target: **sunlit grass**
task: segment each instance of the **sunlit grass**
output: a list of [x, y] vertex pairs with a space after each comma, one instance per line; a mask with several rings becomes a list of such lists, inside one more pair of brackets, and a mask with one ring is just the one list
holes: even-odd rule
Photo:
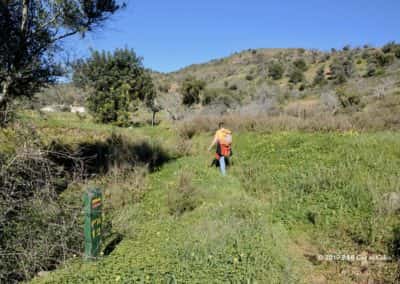
[[[141, 202], [125, 206], [115, 213], [113, 220], [115, 229], [124, 234], [124, 239], [112, 254], [94, 263], [70, 262], [67, 267], [50, 274], [47, 278], [34, 280], [45, 283], [101, 283], [142, 281], [149, 283], [217, 283], [225, 282], [240, 283], [291, 283], [306, 282], [309, 277], [323, 273], [334, 282], [343, 282], [348, 276], [335, 273], [335, 264], [323, 263], [314, 266], [305, 257], [299, 242], [309, 250], [319, 254], [336, 253], [358, 254], [364, 251], [390, 255], [390, 244], [393, 237], [393, 229], [399, 226], [395, 213], [387, 211], [382, 196], [386, 193], [399, 191], [400, 178], [398, 172], [400, 161], [399, 133], [360, 134], [354, 131], [342, 133], [319, 133], [307, 134], [291, 132], [279, 132], [271, 134], [255, 133], [235, 133], [233, 164], [226, 178], [222, 178], [217, 169], [208, 167], [213, 154], [204, 151], [211, 137], [207, 134], [196, 135], [192, 140], [193, 153], [164, 165], [160, 170], [149, 175], [147, 189]], [[181, 185], [179, 181], [183, 174], [190, 174], [195, 206], [181, 215], [171, 214], [169, 198]], [[165, 126], [121, 131], [132, 131], [173, 144], [176, 140], [176, 134]], [[388, 263], [386, 271], [380, 266], [369, 268], [381, 278], [391, 282], [395, 276], [395, 264]], [[112, 187], [118, 187], [114, 180]], [[126, 181], [120, 181], [126, 186]]]

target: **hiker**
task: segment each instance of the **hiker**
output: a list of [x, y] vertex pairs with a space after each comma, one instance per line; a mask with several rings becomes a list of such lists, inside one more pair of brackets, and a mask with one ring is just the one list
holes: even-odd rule
[[232, 153], [231, 149], [232, 139], [232, 132], [229, 130], [224, 128], [223, 125], [224, 126], [223, 122], [220, 122], [218, 126], [218, 130], [216, 132], [213, 140], [211, 144], [208, 149], [209, 152], [212, 149], [214, 145], [217, 145], [216, 150], [216, 162], [214, 159], [213, 164], [219, 164], [220, 170], [223, 176], [224, 175], [226, 174], [226, 165], [229, 165], [229, 157], [230, 157]]

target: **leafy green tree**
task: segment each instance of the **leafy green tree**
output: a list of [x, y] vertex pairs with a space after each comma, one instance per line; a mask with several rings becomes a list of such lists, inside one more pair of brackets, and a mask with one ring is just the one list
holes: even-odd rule
[[136, 110], [139, 102], [143, 102], [149, 107], [153, 106], [153, 102], [155, 95], [155, 89], [150, 76], [143, 66], [142, 62], [142, 58], [138, 57], [132, 49], [116, 49], [113, 53], [102, 51], [93, 51], [90, 58], [83, 60], [78, 60], [74, 65], [73, 81], [78, 86], [89, 90], [88, 107], [93, 114], [97, 121], [104, 123], [114, 123], [121, 126], [126, 126], [129, 122], [129, 115], [132, 111]]
[[195, 77], [187, 77], [183, 82], [180, 89], [182, 96], [182, 104], [186, 105], [187, 106], [191, 106], [194, 104], [198, 104], [200, 101], [200, 96], [201, 92], [205, 89], [206, 84], [204, 81], [196, 79]]
[[47, 84], [54, 82], [55, 78], [62, 73], [55, 57], [61, 46], [61, 41], [66, 38], [78, 34], [82, 36], [99, 26], [125, 4], [123, 3], [118, 4], [116, 0], [61, 0], [57, 1], [43, 0], [2, 0], [0, 4], [0, 122], [3, 126], [6, 122], [9, 105], [18, 98], [25, 97], [31, 98], [34, 93]]
[[278, 62], [273, 62], [269, 64], [268, 69], [268, 76], [272, 78], [274, 80], [278, 80], [282, 78], [284, 71], [283, 65]]

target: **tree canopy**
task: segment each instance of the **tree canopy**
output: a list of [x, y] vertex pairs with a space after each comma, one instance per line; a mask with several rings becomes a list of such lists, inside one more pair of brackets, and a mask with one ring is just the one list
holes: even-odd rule
[[154, 105], [155, 89], [150, 76], [143, 66], [141, 58], [132, 50], [126, 48], [124, 49], [116, 49], [113, 53], [109, 52], [92, 51], [90, 58], [78, 60], [74, 65], [73, 81], [79, 87], [87, 89], [89, 93], [88, 102], [89, 109], [93, 114], [97, 121], [104, 123], [115, 123], [122, 126], [129, 124], [129, 114], [136, 109], [139, 102], [143, 102], [151, 109]]
[[123, 1], [119, 3], [113, 0], [2, 0], [0, 5], [0, 123], [4, 124], [7, 119], [7, 110], [10, 103], [18, 97], [30, 97], [42, 87], [54, 81], [61, 73], [61, 69], [55, 57], [61, 48], [60, 40], [76, 34], [83, 36], [87, 33], [102, 25], [109, 16], [125, 5]]

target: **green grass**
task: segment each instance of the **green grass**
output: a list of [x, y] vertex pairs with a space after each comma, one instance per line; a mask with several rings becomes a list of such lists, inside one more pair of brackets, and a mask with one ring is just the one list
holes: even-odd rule
[[[34, 279], [34, 283], [175, 283], [308, 283], [322, 275], [328, 280], [337, 283], [359, 281], [359, 263], [312, 263], [306, 254], [359, 254], [366, 251], [378, 254], [389, 254], [394, 229], [399, 227], [399, 222], [394, 212], [387, 212], [382, 196], [389, 192], [398, 192], [400, 159], [399, 134], [390, 132], [370, 134], [346, 133], [318, 133], [310, 134], [281, 132], [272, 134], [252, 133], [235, 133], [233, 165], [226, 178], [222, 178], [216, 168], [208, 168], [212, 155], [204, 151], [212, 135], [201, 134], [194, 137], [192, 143], [196, 153], [178, 159], [166, 164], [158, 171], [150, 174], [146, 183], [148, 187], [141, 202], [127, 205], [113, 213], [113, 228], [124, 235], [123, 240], [110, 255], [92, 263], [85, 263], [80, 258], [69, 261], [65, 266], [43, 278]], [[148, 128], [131, 130], [137, 134], [168, 141], [170, 146], [176, 142], [176, 134], [165, 126], [153, 129]], [[371, 264], [368, 270], [372, 278], [394, 282], [396, 263], [388, 263], [383, 266]], [[194, 206], [180, 215], [172, 214], [171, 207], [180, 202], [186, 202], [188, 197]], [[183, 186], [180, 182], [182, 175], [188, 175], [192, 196], [181, 197], [178, 187]], [[171, 206], [170, 197], [175, 198]]]
[[[111, 125], [94, 123], [90, 114], [80, 118], [77, 114], [67, 112], [59, 113], [47, 113], [40, 115], [35, 111], [25, 111], [18, 114], [19, 120], [26, 128], [33, 127], [45, 142], [50, 142], [54, 140], [59, 140], [66, 144], [76, 144], [80, 142], [87, 142], [107, 139], [111, 133], [120, 134], [130, 138], [140, 140], [151, 139], [161, 143], [167, 147], [174, 147], [176, 140], [176, 136], [174, 132], [169, 130], [172, 126], [163, 124], [153, 128], [149, 125], [138, 127], [123, 128]], [[164, 135], [159, 135], [161, 131]], [[0, 132], [0, 138], [2, 137]]]

